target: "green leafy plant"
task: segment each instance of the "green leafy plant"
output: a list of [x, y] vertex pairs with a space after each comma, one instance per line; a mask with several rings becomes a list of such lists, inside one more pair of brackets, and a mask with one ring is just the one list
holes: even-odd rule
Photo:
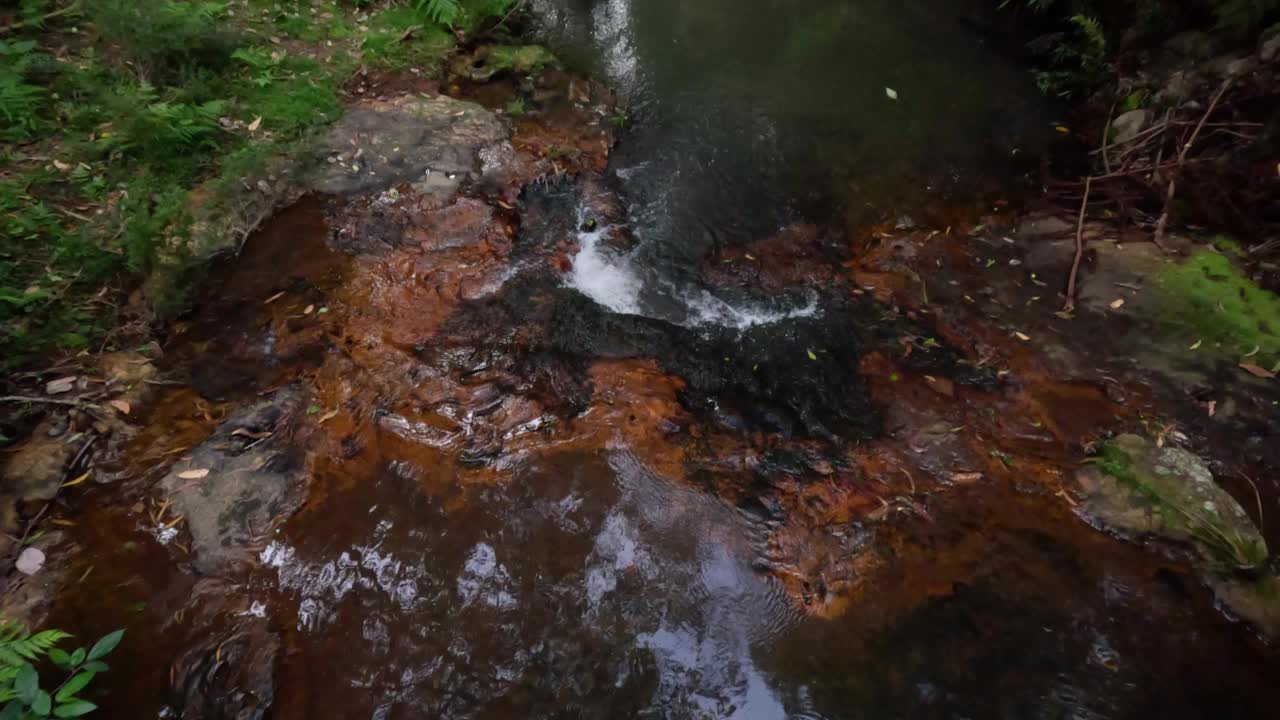
[[[69, 653], [56, 646], [71, 635], [56, 629], [45, 630], [33, 635], [20, 625], [0, 618], [0, 703], [6, 703], [0, 713], [0, 720], [23, 720], [48, 717], [73, 718], [85, 715], [98, 708], [95, 704], [79, 697], [96, 675], [109, 669], [103, 659], [117, 647], [125, 631], [118, 630], [103, 636], [90, 648], [81, 647]], [[64, 678], [49, 690], [42, 688], [38, 665], [47, 662]]]
[[415, 6], [431, 20], [436, 23], [448, 26], [454, 26], [462, 15], [462, 7], [457, 0], [415, 0]]
[[36, 62], [35, 43], [31, 41], [20, 41], [8, 42], [0, 41], [0, 118], [5, 122], [0, 130], [0, 140], [19, 140], [27, 137], [38, 127], [38, 113], [47, 95], [44, 88], [30, 83], [26, 75], [28, 69]]

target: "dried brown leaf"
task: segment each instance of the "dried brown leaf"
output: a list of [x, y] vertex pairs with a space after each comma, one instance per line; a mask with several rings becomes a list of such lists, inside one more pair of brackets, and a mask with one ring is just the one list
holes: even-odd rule
[[1277, 377], [1276, 373], [1251, 363], [1240, 363], [1239, 367], [1250, 374], [1263, 379], [1274, 379]]
[[131, 406], [127, 401], [119, 399], [109, 401], [111, 406], [123, 414], [128, 416], [131, 412]]
[[272, 436], [273, 432], [257, 432], [244, 428], [238, 428], [231, 433], [232, 436], [238, 436], [256, 440], [268, 438]]

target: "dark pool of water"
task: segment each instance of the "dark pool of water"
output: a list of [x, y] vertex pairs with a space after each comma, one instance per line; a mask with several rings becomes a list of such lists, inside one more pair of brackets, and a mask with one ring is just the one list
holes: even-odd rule
[[822, 221], [838, 211], [873, 220], [917, 211], [928, 201], [976, 197], [989, 188], [1011, 189], [1050, 133], [1050, 119], [1028, 71], [995, 50], [967, 19], [987, 5], [949, 0], [820, 0], [809, 2], [774, 0], [599, 0], [538, 0], [535, 4], [550, 44], [561, 54], [618, 89], [626, 115], [626, 131], [612, 164], [629, 210], [628, 227], [641, 243], [629, 256], [594, 257], [582, 289], [616, 310], [656, 315], [680, 322], [742, 322], [746, 319], [704, 295], [694, 276], [701, 261], [715, 247], [763, 239], [795, 220]]

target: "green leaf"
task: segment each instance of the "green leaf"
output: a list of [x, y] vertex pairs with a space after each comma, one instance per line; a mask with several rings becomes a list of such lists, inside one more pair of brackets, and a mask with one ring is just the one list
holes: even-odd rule
[[56, 698], [59, 703], [65, 703], [74, 699], [75, 694], [88, 685], [95, 675], [95, 672], [80, 672], [67, 681], [56, 693]]
[[0, 720], [21, 720], [23, 711], [23, 705], [17, 701], [13, 701], [8, 703], [0, 713]]
[[52, 629], [38, 633], [29, 640], [32, 644], [43, 649], [47, 649], [52, 647], [62, 640], [72, 637], [70, 634], [60, 630]]
[[72, 653], [70, 661], [72, 666], [78, 666], [85, 661], [86, 651], [84, 648], [79, 648]]
[[60, 669], [68, 669], [72, 666], [70, 654], [58, 648], [51, 648], [48, 654], [49, 659]]
[[70, 718], [79, 717], [89, 713], [97, 709], [96, 705], [90, 702], [82, 700], [76, 700], [70, 703], [59, 705], [54, 711], [54, 716], [60, 718]]
[[36, 669], [29, 663], [22, 666], [15, 680], [14, 688], [18, 695], [19, 700], [28, 705], [34, 700], [36, 692], [38, 691], [39, 679]]
[[52, 709], [52, 700], [47, 692], [41, 690], [37, 692], [31, 706], [31, 711], [41, 717], [47, 717]]
[[105, 662], [99, 661], [92, 661], [84, 664], [81, 669], [93, 673], [98, 673], [107, 671], [109, 667]]
[[812, 350], [806, 350], [807, 354], [810, 360], [816, 361], [818, 358]]
[[121, 640], [124, 634], [124, 630], [120, 629], [104, 636], [94, 644], [88, 655], [88, 661], [97, 660], [107, 655], [117, 647]]

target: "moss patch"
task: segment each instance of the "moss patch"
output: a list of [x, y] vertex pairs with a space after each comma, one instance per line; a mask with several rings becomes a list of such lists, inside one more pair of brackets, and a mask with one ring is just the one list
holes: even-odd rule
[[1164, 296], [1162, 300], [1163, 320], [1169, 324], [1192, 329], [1207, 345], [1211, 343], [1224, 353], [1236, 357], [1258, 350], [1258, 355], [1268, 366], [1280, 359], [1280, 297], [1259, 287], [1236, 269], [1228, 258], [1210, 251], [1200, 251], [1185, 262], [1168, 268], [1156, 277]]
[[556, 64], [557, 60], [551, 52], [541, 45], [525, 45], [521, 46], [499, 45], [491, 48], [484, 64], [496, 71], [508, 70], [523, 73], [534, 72]]

